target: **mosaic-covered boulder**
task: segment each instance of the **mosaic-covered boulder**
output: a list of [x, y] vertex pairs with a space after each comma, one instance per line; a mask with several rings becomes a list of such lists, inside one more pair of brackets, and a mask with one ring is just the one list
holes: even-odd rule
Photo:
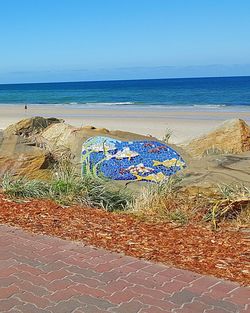
[[109, 137], [101, 137], [100, 136], [90, 138], [83, 144], [82, 153], [82, 171], [83, 175], [89, 173], [97, 177], [102, 177], [114, 180], [139, 181], [160, 182], [166, 179], [180, 170], [185, 167], [185, 162], [177, 152], [168, 146], [160, 142], [154, 141], [130, 141], [126, 142], [113, 139]]

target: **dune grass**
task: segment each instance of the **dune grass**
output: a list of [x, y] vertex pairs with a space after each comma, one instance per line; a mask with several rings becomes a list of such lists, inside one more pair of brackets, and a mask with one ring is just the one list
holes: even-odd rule
[[30, 198], [43, 198], [47, 197], [49, 191], [49, 187], [48, 184], [42, 181], [36, 180], [29, 180], [23, 177], [20, 177], [14, 178], [9, 174], [7, 174], [3, 176], [3, 177], [0, 184], [3, 191], [7, 194], [13, 197]]
[[160, 184], [155, 184], [141, 190], [141, 191], [134, 200], [132, 204], [131, 211], [139, 217], [145, 219], [151, 218], [160, 221], [168, 221], [184, 225], [188, 223], [206, 222], [210, 223], [213, 229], [216, 230], [218, 226], [230, 222], [234, 227], [238, 228], [246, 226], [250, 228], [250, 189], [242, 185], [222, 185], [218, 186], [215, 198], [205, 194], [198, 194], [191, 196], [182, 189], [181, 180], [173, 175], [170, 179]]
[[171, 128], [166, 128], [164, 135], [162, 139], [163, 142], [167, 144], [169, 143], [170, 139], [171, 138], [173, 134], [173, 130], [169, 129]]
[[145, 220], [166, 221], [173, 222], [177, 224], [184, 225], [188, 223], [207, 222], [211, 223], [213, 229], [217, 229], [219, 224], [225, 221], [231, 221], [235, 227], [239, 227], [243, 225], [250, 225], [250, 190], [242, 185], [218, 186], [216, 200], [206, 195], [200, 195], [191, 196], [184, 192], [181, 185], [181, 181], [178, 177], [173, 176], [159, 184], [146, 184], [137, 192], [132, 192], [128, 189], [124, 187], [120, 187], [114, 182], [105, 180], [92, 175], [80, 176], [67, 158], [62, 160], [55, 166], [51, 181], [31, 180], [24, 177], [16, 177], [6, 174], [2, 179], [0, 183], [3, 192], [15, 198], [43, 198], [50, 199], [64, 206], [68, 206], [77, 205], [102, 208], [108, 211], [127, 211]]
[[75, 170], [68, 160], [62, 160], [54, 169], [54, 173], [52, 178], [49, 182], [37, 180], [30, 180], [24, 177], [14, 177], [8, 174], [4, 175], [0, 183], [3, 192], [13, 197], [30, 198], [44, 198], [53, 200], [62, 205], [67, 206], [78, 204], [93, 207], [98, 207], [110, 211], [119, 210], [123, 211], [128, 209], [132, 200], [132, 195], [127, 189], [118, 188], [113, 184], [102, 179], [97, 179], [90, 175], [82, 177]]
[[222, 185], [218, 186], [218, 194], [220, 195], [219, 199], [214, 200], [210, 200], [211, 206], [204, 218], [207, 221], [211, 221], [214, 229], [217, 229], [219, 223], [228, 220], [232, 221], [235, 226], [239, 227], [242, 225], [248, 225], [250, 228], [250, 189], [245, 186], [241, 184], [232, 184], [230, 185]]
[[180, 179], [174, 176], [164, 182], [157, 184], [151, 185], [142, 189], [142, 190], [134, 200], [131, 209], [132, 213], [133, 212], [141, 218], [150, 218], [155, 219], [161, 221], [168, 221], [180, 224], [185, 224], [196, 218], [199, 215], [202, 208], [201, 204], [193, 199], [187, 197], [181, 190]]

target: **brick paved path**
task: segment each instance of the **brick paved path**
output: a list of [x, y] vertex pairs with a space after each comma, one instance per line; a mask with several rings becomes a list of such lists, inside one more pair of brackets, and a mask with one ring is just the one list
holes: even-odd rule
[[33, 235], [11, 227], [0, 225], [0, 312], [23, 313], [49, 312], [68, 313], [98, 313], [102, 312], [111, 313], [205, 313], [250, 312], [250, 288], [241, 287], [237, 284], [183, 270], [152, 263], [98, 249], [80, 244], [40, 235]]

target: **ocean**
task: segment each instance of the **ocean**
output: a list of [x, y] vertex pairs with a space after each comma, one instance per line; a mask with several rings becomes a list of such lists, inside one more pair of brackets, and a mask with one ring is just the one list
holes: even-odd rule
[[21, 104], [44, 105], [52, 105], [91, 108], [130, 107], [130, 109], [144, 107], [159, 108], [166, 107], [175, 109], [177, 107], [189, 109], [190, 107], [217, 110], [225, 108], [232, 111], [250, 110], [250, 76], [243, 77], [200, 78], [164, 79], [155, 79], [133, 80], [79, 82], [49, 83], [6, 84], [0, 84], [0, 105], [6, 104], [11, 105]]

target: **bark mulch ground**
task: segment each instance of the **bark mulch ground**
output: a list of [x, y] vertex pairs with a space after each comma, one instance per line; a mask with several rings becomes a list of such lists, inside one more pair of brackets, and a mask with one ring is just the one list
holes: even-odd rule
[[162, 223], [144, 222], [132, 215], [117, 213], [110, 213], [100, 209], [76, 207], [64, 208], [48, 200], [33, 200], [16, 202], [10, 199], [5, 195], [0, 194], [0, 223], [4, 223], [14, 226], [18, 226], [35, 233], [41, 233], [79, 241], [99, 247], [137, 257], [195, 271], [202, 274], [208, 274], [249, 285], [250, 281], [249, 262], [250, 251], [249, 238], [240, 232], [225, 230], [213, 231], [203, 225], [188, 225], [179, 227], [170, 223]]

